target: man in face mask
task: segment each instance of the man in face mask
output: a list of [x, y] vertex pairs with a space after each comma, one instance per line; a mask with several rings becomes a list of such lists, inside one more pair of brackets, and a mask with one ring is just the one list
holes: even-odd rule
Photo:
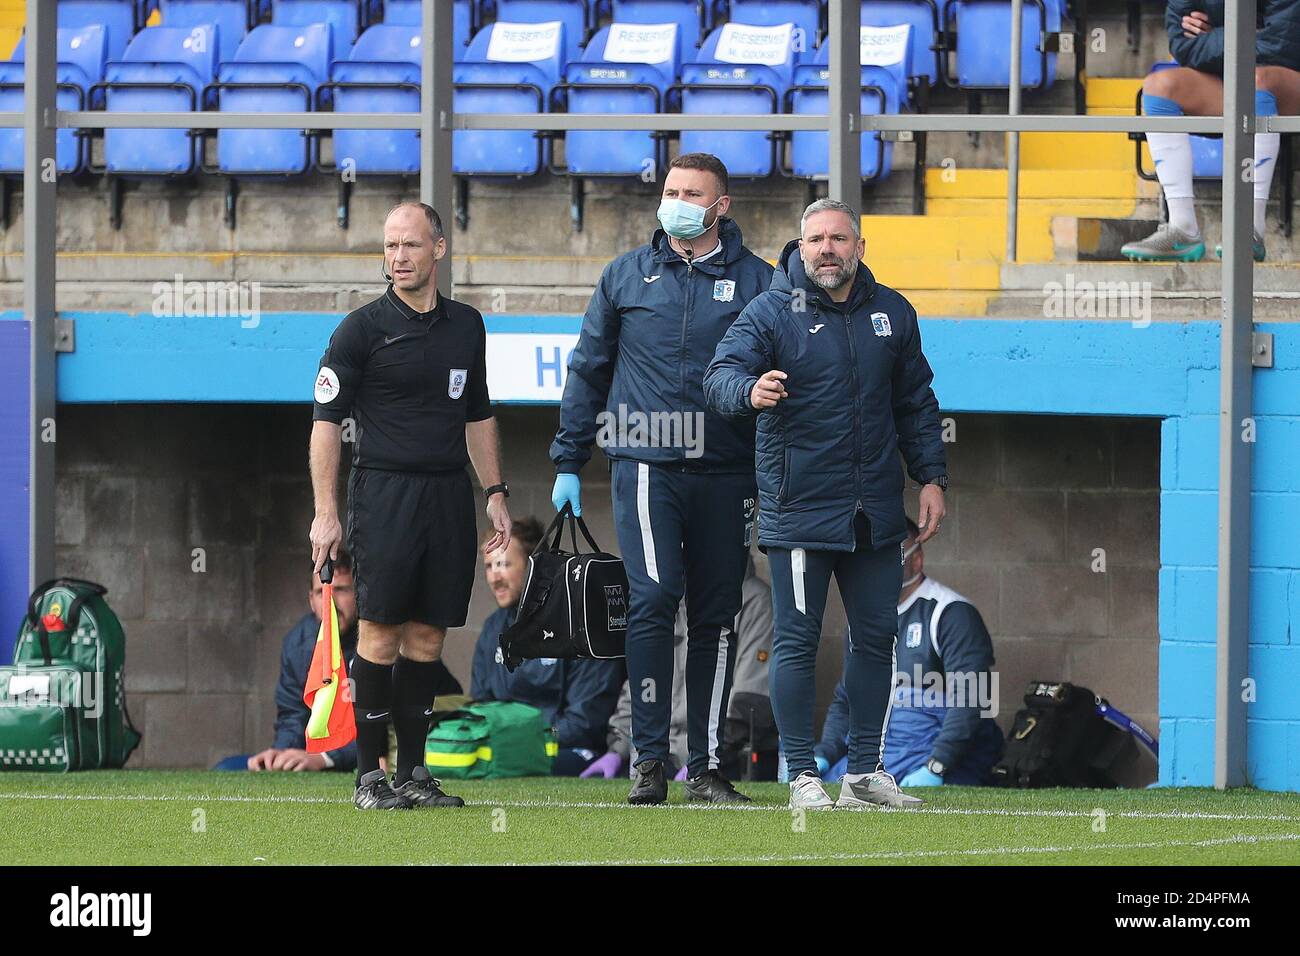
[[[992, 641], [980, 614], [968, 599], [924, 573], [924, 554], [917, 525], [908, 518], [908, 536], [903, 543], [904, 577], [898, 600], [894, 699], [884, 731], [884, 766], [905, 787], [991, 784], [991, 771], [1002, 755], [1004, 740], [996, 721], [998, 694]], [[847, 771], [850, 721], [848, 693], [842, 680], [837, 686], [815, 753], [816, 766], [825, 780], [839, 780]]]
[[668, 170], [658, 211], [659, 227], [648, 244], [616, 258], [605, 268], [586, 313], [578, 343], [570, 358], [557, 435], [550, 451], [557, 473], [552, 502], [581, 514], [579, 472], [598, 443], [610, 460], [614, 518], [631, 590], [626, 647], [632, 706], [632, 744], [638, 756], [629, 803], [654, 804], [666, 802], [674, 653], [673, 627], [677, 606], [685, 594], [688, 625], [686, 677], [689, 755], [686, 798], [712, 802], [746, 801], [718, 772], [720, 736], [724, 727], [736, 652], [735, 627], [755, 513], [753, 420], [731, 421], [707, 409], [702, 389], [703, 374], [721, 338], [748, 302], [767, 288], [773, 268], [745, 248], [739, 227], [730, 219], [727, 169], [714, 155], [696, 153], [679, 156]]

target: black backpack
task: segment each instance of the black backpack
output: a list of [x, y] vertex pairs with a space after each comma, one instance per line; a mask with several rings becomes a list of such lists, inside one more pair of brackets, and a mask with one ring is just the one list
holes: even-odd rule
[[[574, 516], [568, 504], [558, 513], [531, 556], [514, 623], [503, 632], [499, 641], [505, 666], [512, 672], [523, 660], [546, 658], [570, 659], [575, 658], [614, 659], [623, 657], [628, 618], [628, 584], [622, 559], [601, 551], [581, 518]], [[573, 552], [561, 551], [561, 541], [566, 523], [570, 529]], [[577, 530], [581, 531], [592, 551], [578, 553]]]
[[1031, 681], [1024, 696], [1025, 708], [1017, 712], [1001, 761], [992, 770], [994, 785], [1023, 788], [1058, 787], [1112, 788], [1118, 786], [1109, 769], [1132, 743], [1128, 734], [1101, 716], [1098, 711], [1104, 701], [1089, 689], [1066, 682]]

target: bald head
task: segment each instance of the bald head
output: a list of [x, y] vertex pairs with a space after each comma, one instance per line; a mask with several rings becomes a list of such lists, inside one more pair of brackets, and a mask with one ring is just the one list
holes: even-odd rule
[[395, 206], [387, 216], [384, 226], [384, 246], [385, 266], [396, 290], [415, 294], [428, 290], [435, 280], [437, 262], [446, 254], [446, 241], [442, 232], [441, 222], [434, 208], [422, 203], [404, 202]]

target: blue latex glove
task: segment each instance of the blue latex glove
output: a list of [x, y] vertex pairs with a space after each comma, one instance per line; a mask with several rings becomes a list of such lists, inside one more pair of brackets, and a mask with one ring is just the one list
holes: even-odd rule
[[818, 755], [814, 758], [820, 776], [824, 777], [830, 768], [830, 763], [825, 757]]
[[679, 782], [687, 780], [689, 775], [688, 767], [683, 765], [674, 777], [674, 781]]
[[551, 497], [552, 502], [557, 511], [561, 511], [566, 502], [571, 504], [574, 516], [581, 516], [580, 491], [580, 481], [577, 474], [559, 473], [556, 478]]
[[899, 785], [904, 788], [911, 787], [920, 787], [941, 786], [944, 782], [943, 777], [932, 772], [925, 766], [921, 766], [904, 777]]

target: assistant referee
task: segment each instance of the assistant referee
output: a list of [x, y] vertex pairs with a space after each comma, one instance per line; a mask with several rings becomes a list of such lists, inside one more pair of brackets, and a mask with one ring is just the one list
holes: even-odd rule
[[[437, 266], [448, 250], [440, 218], [430, 205], [406, 201], [392, 208], [384, 224], [384, 276], [391, 283], [383, 296], [350, 313], [334, 332], [315, 379], [310, 466], [316, 508], [310, 536], [316, 571], [337, 552], [343, 537], [336, 500], [342, 423], [351, 415], [355, 424], [352, 470], [348, 482], [348, 546], [353, 556], [359, 619], [358, 645], [351, 671], [357, 732], [357, 773], [354, 805], [362, 809], [463, 806], [463, 799], [445, 794], [424, 767], [424, 753], [446, 629], [464, 625], [476, 568], [475, 501], [466, 466], [472, 461], [487, 498], [487, 514], [496, 533], [484, 546], [487, 553], [509, 545], [511, 523], [501, 473], [498, 433], [486, 384], [486, 333], [479, 311], [437, 294]], [[387, 750], [389, 720], [397, 736], [397, 761], [391, 785], [378, 761]]]

